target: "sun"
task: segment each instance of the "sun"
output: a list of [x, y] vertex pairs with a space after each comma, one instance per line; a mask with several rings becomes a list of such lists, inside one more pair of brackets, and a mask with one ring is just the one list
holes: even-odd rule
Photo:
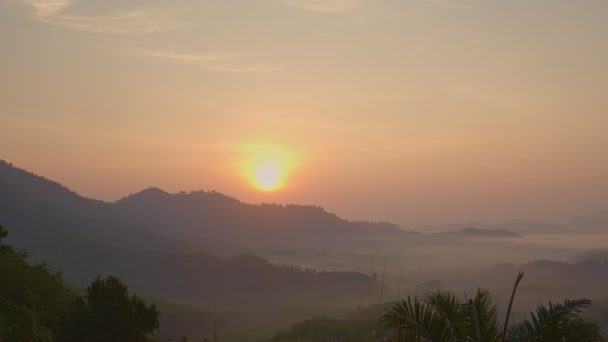
[[250, 184], [258, 190], [266, 192], [273, 192], [284, 188], [291, 172], [295, 166], [295, 154], [287, 148], [270, 145], [247, 145], [245, 149], [246, 157], [242, 165], [242, 169], [245, 177]]
[[266, 161], [259, 164], [255, 169], [254, 174], [255, 184], [259, 188], [266, 191], [271, 191], [275, 190], [279, 188], [281, 184], [281, 173], [280, 166], [278, 163], [271, 161]]

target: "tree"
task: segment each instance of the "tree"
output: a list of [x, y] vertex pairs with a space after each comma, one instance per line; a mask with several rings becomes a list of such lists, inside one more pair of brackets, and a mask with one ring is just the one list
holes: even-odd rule
[[147, 336], [153, 332], [159, 326], [159, 313], [154, 304], [148, 305], [135, 294], [129, 296], [127, 287], [117, 277], [109, 276], [103, 280], [99, 275], [86, 290], [86, 294], [79, 304], [79, 312], [70, 325], [72, 329], [79, 329], [79, 333], [71, 335], [68, 340], [97, 342], [128, 341], [145, 341]]
[[530, 312], [531, 320], [526, 320], [510, 327], [509, 332], [512, 341], [530, 342], [535, 341], [602, 341], [601, 333], [599, 327], [595, 324], [580, 317], [582, 310], [590, 307], [592, 303], [589, 299], [579, 299], [571, 300], [567, 299], [562, 303], [550, 303], [548, 308], [541, 304], [537, 306], [536, 313]]
[[427, 292], [422, 300], [410, 297], [395, 304], [384, 313], [379, 323], [387, 329], [392, 329], [398, 340], [411, 341], [435, 341], [439, 342], [462, 341], [500, 341], [500, 336], [496, 310], [491, 295], [487, 290], [479, 289], [475, 297], [463, 303], [452, 293], [447, 291]]
[[33, 265], [28, 264], [25, 253], [16, 251], [11, 247], [3, 243], [3, 239], [7, 237], [8, 233], [0, 224], [0, 341], [52, 341], [62, 322], [62, 318], [68, 310], [74, 295], [64, 284], [60, 273], [52, 273], [45, 264]]
[[443, 342], [466, 341], [519, 341], [524, 342], [541, 341], [602, 341], [598, 325], [583, 319], [579, 316], [583, 309], [591, 306], [591, 301], [585, 299], [565, 300], [564, 304], [550, 304], [548, 309], [540, 304], [535, 314], [531, 313], [531, 321], [525, 321], [509, 327], [508, 320], [517, 287], [524, 274], [520, 273], [515, 283], [502, 332], [497, 317], [497, 311], [490, 292], [479, 288], [474, 297], [463, 302], [451, 292], [443, 291], [427, 292], [422, 299], [408, 298], [392, 305], [384, 312], [379, 322], [382, 326], [393, 331], [393, 340], [402, 341], [426, 341]]
[[104, 279], [98, 276], [87, 289], [84, 297], [78, 296], [65, 285], [59, 272], [52, 273], [45, 264], [29, 265], [26, 259], [26, 253], [16, 251], [2, 241], [9, 233], [0, 225], [0, 341], [14, 342], [81, 341], [88, 342], [143, 341], [159, 326], [159, 313], [154, 305], [148, 305], [135, 294], [129, 296], [127, 288], [118, 278], [111, 276]]

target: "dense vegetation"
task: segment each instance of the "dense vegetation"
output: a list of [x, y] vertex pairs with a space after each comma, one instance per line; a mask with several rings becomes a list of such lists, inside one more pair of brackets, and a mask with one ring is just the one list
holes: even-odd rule
[[83, 297], [79, 295], [65, 285], [60, 273], [52, 273], [45, 264], [30, 265], [27, 261], [25, 253], [16, 251], [2, 241], [9, 233], [0, 225], [0, 302], [0, 341], [16, 342], [39, 341], [144, 341], [159, 326], [159, 314], [154, 305], [148, 305], [135, 294], [129, 296], [127, 288], [118, 278], [110, 276], [104, 279], [97, 277], [88, 287]]
[[509, 326], [509, 317], [517, 287], [524, 274], [520, 273], [515, 283], [508, 310], [503, 324], [498, 320], [497, 309], [490, 292], [484, 289], [478, 289], [475, 296], [463, 302], [453, 293], [439, 290], [426, 293], [422, 299], [410, 297], [392, 305], [381, 317], [380, 324], [387, 329], [392, 329], [392, 341], [423, 341], [446, 342], [469, 341], [510, 342], [533, 342], [578, 341], [599, 342], [604, 341], [598, 324], [585, 319], [580, 316], [583, 310], [591, 306], [591, 301], [583, 298], [572, 300], [566, 299], [563, 303], [549, 303], [549, 307], [539, 304], [535, 312], [530, 312], [530, 319]]

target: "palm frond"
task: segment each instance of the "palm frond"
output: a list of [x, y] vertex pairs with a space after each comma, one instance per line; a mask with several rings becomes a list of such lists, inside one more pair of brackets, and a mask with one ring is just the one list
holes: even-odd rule
[[514, 299], [518, 286], [522, 279], [524, 275], [524, 272], [519, 272], [514, 285], [510, 299], [504, 323], [502, 338], [502, 342], [505, 342], [507, 335], [508, 324], [511, 312]]
[[407, 300], [403, 300], [390, 306], [384, 313], [380, 319], [379, 324], [388, 329], [396, 329], [399, 334], [420, 337], [436, 342], [447, 342], [454, 341], [455, 337], [450, 331], [447, 326], [444, 316], [427, 303], [421, 301], [417, 298], [412, 299], [408, 296]]
[[510, 327], [508, 333], [508, 341], [555, 341], [563, 339], [572, 340], [576, 340], [595, 341], [600, 335], [596, 324], [590, 322], [579, 317], [583, 310], [591, 306], [592, 302], [584, 298], [579, 299], [565, 299], [563, 303], [555, 303], [549, 302], [548, 307], [541, 303], [537, 306], [536, 311], [530, 313], [530, 320], [526, 320]]
[[583, 309], [589, 308], [592, 304], [591, 300], [584, 298], [570, 300], [572, 299], [565, 299], [563, 304], [554, 304], [550, 303], [549, 312], [550, 316], [555, 319], [576, 319], [583, 311]]
[[470, 340], [473, 341], [495, 342], [500, 340], [500, 335], [498, 326], [497, 311], [490, 292], [484, 289], [478, 289], [474, 299], [470, 299], [467, 303], [462, 306], [467, 316], [467, 320], [470, 325]]
[[462, 310], [462, 303], [452, 292], [437, 290], [438, 291], [426, 292], [423, 299], [439, 313], [447, 324], [447, 328], [450, 334], [456, 337], [461, 337], [464, 329], [464, 314]]
[[534, 341], [536, 334], [536, 330], [533, 324], [530, 321], [526, 320], [516, 324], [510, 325], [507, 332], [506, 341], [513, 342], [523, 342]]

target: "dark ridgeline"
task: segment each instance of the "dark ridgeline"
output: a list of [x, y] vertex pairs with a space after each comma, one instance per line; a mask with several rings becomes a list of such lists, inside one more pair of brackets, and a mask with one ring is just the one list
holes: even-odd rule
[[[110, 203], [84, 198], [57, 183], [16, 168], [5, 162], [0, 162], [0, 222], [11, 231], [7, 242], [28, 252], [34, 261], [48, 260], [50, 265], [62, 270], [67, 282], [82, 286], [88, 283], [98, 274], [115, 274], [136, 291], [177, 301], [210, 307], [214, 301], [224, 306], [247, 306], [281, 304], [311, 301], [361, 299], [368, 293], [371, 280], [369, 276], [353, 272], [317, 272], [289, 266], [277, 266], [251, 254], [222, 258], [208, 253], [236, 250], [236, 244], [274, 243], [292, 244], [336, 241], [340, 239], [371, 233], [375, 224], [350, 223], [313, 206], [248, 205], [215, 192], [200, 192], [171, 195], [157, 189], [149, 189], [114, 203]], [[380, 234], [401, 234], [397, 226], [382, 224], [377, 227]]]
[[313, 243], [318, 247], [329, 246], [336, 248], [343, 240], [366, 236], [386, 234], [404, 234], [397, 225], [386, 223], [353, 222], [342, 219], [318, 206], [266, 204], [253, 205], [245, 203], [217, 192], [198, 191], [187, 193], [170, 194], [156, 188], [150, 188], [117, 201], [114, 205], [119, 213], [131, 223], [138, 224], [164, 235], [170, 234], [178, 238], [195, 239], [202, 237], [245, 244], [263, 244], [274, 245], [307, 246]]
[[0, 160], [0, 179], [1, 197], [12, 206], [5, 209], [6, 218], [11, 220], [12, 213], [27, 209], [30, 219], [37, 219], [53, 224], [60, 224], [62, 229], [77, 232], [114, 245], [151, 249], [171, 250], [186, 247], [204, 247], [210, 252], [221, 253], [223, 248], [241, 251], [249, 244], [294, 245], [338, 246], [345, 240], [374, 235], [404, 234], [397, 225], [380, 222], [353, 222], [342, 219], [318, 206], [263, 204], [257, 205], [247, 204], [214, 191], [201, 191], [171, 194], [156, 188], [150, 188], [111, 203], [85, 198], [55, 182], [14, 167]]

